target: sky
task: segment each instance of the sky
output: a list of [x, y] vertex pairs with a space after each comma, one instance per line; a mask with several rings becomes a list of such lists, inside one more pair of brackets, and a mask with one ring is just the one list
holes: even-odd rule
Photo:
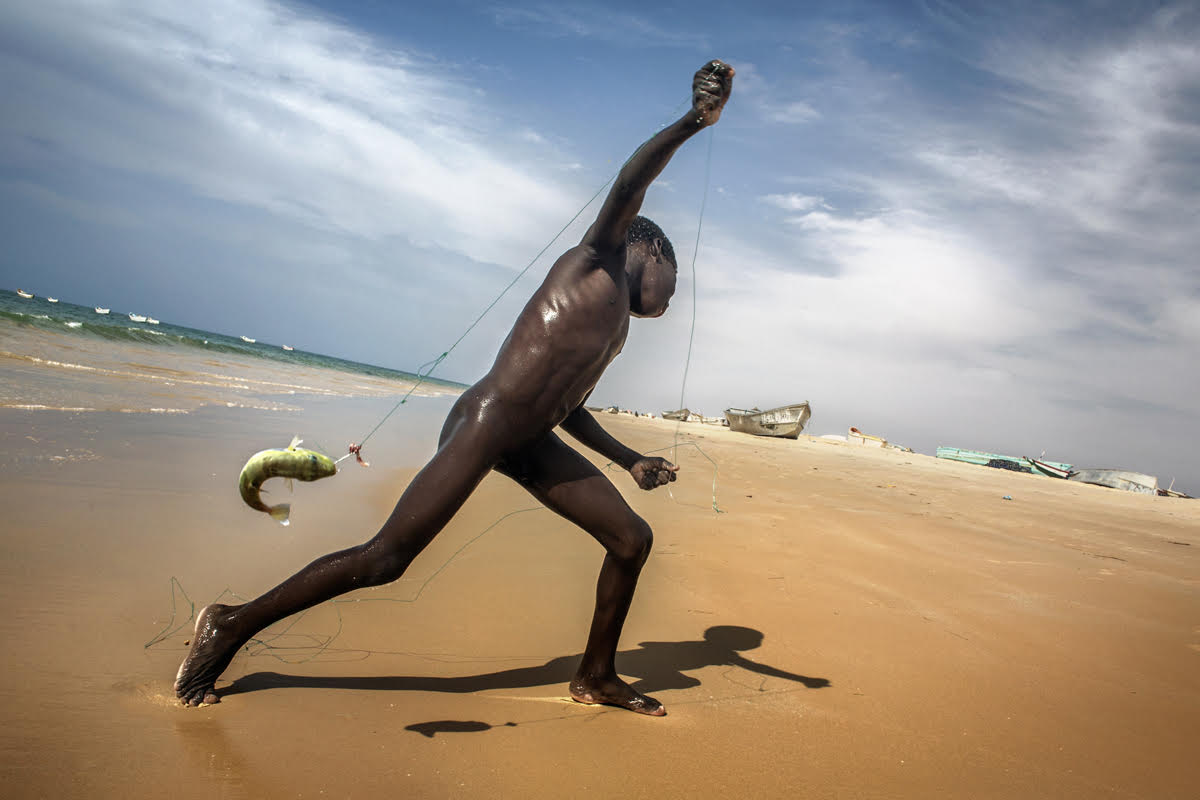
[[445, 351], [524, 268], [532, 267], [440, 366], [437, 377], [469, 383], [484, 375], [512, 322], [557, 255], [578, 241], [598, 209], [592, 198], [640, 143], [686, 110], [693, 71], [715, 56], [738, 70], [722, 122], [687, 142], [648, 193], [643, 209], [673, 240], [681, 267], [677, 298], [663, 319], [633, 321], [629, 342], [590, 401], [656, 412], [684, 405], [714, 416], [725, 408], [812, 403], [811, 433], [844, 433], [850, 425], [927, 453], [945, 445], [1149, 472], [1200, 494], [1200, 366], [1200, 6], [1192, 2], [869, 2], [821, 3], [369, 2], [41, 0], [0, 6], [0, 285], [410, 371]]

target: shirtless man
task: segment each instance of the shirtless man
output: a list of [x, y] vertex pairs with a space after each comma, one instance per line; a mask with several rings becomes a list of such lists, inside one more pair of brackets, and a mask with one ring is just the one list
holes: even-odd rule
[[177, 695], [188, 706], [219, 702], [214, 684], [242, 645], [261, 630], [286, 617], [352, 590], [394, 582], [455, 514], [486, 474], [493, 469], [517, 481], [542, 503], [589, 533], [607, 550], [598, 580], [596, 605], [585, 652], [570, 686], [570, 695], [580, 703], [614, 705], [657, 717], [667, 713], [660, 702], [634, 690], [618, 676], [614, 663], [618, 640], [652, 541], [651, 530], [600, 471], [553, 432], [557, 426], [588, 447], [628, 470], [638, 486], [647, 491], [675, 480], [677, 467], [658, 457], [644, 457], [607, 434], [583, 405], [609, 363], [622, 351], [631, 317], [658, 317], [664, 313], [675, 290], [677, 265], [671, 244], [655, 224], [637, 215], [648, 187], [686, 140], [718, 120], [731, 91], [734, 68], [715, 59], [694, 74], [692, 110], [644, 143], [622, 168], [596, 219], [579, 244], [561, 255], [519, 316], [489, 372], [456, 401], [444, 425], [436, 454], [413, 480], [378, 533], [364, 544], [323, 556], [259, 598], [240, 606], [210, 605], [199, 613], [191, 648], [174, 682]]

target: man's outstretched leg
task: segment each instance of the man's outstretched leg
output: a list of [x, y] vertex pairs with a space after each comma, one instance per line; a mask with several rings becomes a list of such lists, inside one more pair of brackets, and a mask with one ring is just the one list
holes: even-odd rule
[[414, 479], [377, 535], [366, 543], [319, 558], [269, 592], [242, 606], [209, 605], [199, 613], [189, 654], [181, 664], [174, 687], [178, 697], [187, 705], [218, 702], [214, 684], [240, 648], [262, 629], [286, 617], [347, 592], [394, 581], [454, 515], [492, 465], [487, 453], [496, 451], [481, 427], [461, 423], [447, 424], [442, 445], [427, 466]]
[[565, 444], [553, 433], [515, 457], [506, 458], [496, 469], [516, 480], [547, 507], [584, 529], [601, 543], [607, 551], [597, 584], [596, 605], [584, 655], [570, 686], [571, 696], [580, 703], [614, 705], [648, 715], [661, 716], [667, 712], [660, 702], [635, 690], [619, 677], [614, 663], [619, 638], [634, 595], [638, 578], [651, 549], [652, 535], [649, 525], [634, 512], [609, 480], [580, 454]]

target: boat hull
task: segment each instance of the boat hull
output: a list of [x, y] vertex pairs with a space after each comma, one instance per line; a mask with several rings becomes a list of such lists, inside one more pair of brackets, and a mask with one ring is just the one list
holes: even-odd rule
[[725, 412], [725, 417], [731, 430], [753, 435], [794, 439], [798, 438], [811, 416], [811, 410], [808, 402], [776, 408], [765, 411], [729, 408]]
[[1038, 475], [1065, 478], [1074, 467], [1070, 464], [985, 452], [938, 446], [936, 453], [937, 458], [952, 460], [979, 465], [1014, 469], [1013, 465], [1020, 471], [1027, 471]]
[[1074, 481], [1140, 493], [1156, 495], [1158, 491], [1157, 477], [1129, 471], [1110, 469], [1085, 469], [1072, 472], [1067, 479]]

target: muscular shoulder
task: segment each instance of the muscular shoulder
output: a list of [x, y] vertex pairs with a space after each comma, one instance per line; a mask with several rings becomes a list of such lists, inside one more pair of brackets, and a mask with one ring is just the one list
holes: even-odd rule
[[570, 248], [559, 257], [551, 269], [550, 275], [564, 279], [581, 278], [596, 270], [603, 270], [612, 274], [618, 269], [624, 272], [625, 249], [623, 245], [617, 252], [604, 252], [585, 242]]

